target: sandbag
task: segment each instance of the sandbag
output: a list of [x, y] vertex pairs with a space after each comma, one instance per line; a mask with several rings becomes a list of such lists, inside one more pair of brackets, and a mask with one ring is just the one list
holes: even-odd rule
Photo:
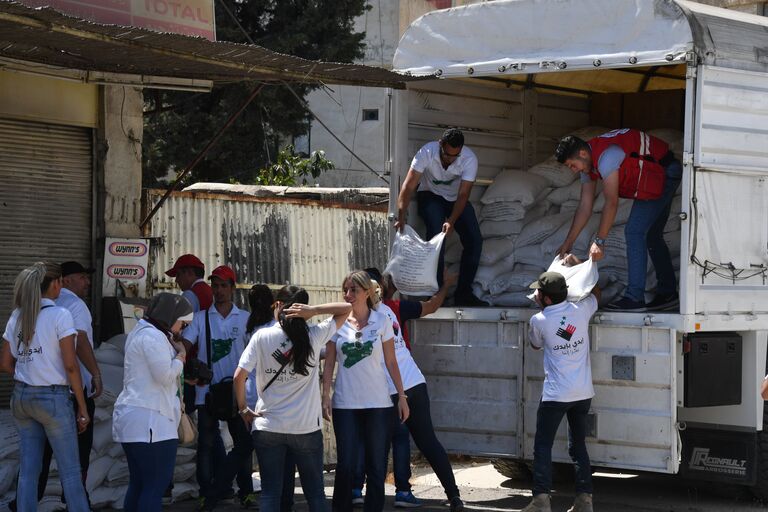
[[92, 449], [97, 453], [101, 455], [106, 453], [107, 450], [111, 447], [112, 441], [112, 420], [110, 419], [95, 424], [93, 430], [93, 442]]
[[402, 232], [396, 232], [389, 261], [384, 272], [390, 274], [395, 285], [401, 294], [419, 296], [430, 296], [436, 293], [439, 288], [437, 283], [438, 261], [441, 248], [445, 234], [440, 232], [428, 241], [422, 240], [412, 227], [406, 225]]
[[532, 204], [541, 193], [550, 186], [548, 180], [541, 176], [528, 172], [517, 170], [505, 169], [495, 177], [493, 182], [486, 190], [480, 201], [485, 205], [498, 202], [517, 202], [524, 206]]
[[522, 292], [528, 289], [529, 285], [539, 277], [540, 273], [538, 270], [521, 271], [514, 268], [511, 272], [501, 275], [489, 285], [488, 292], [493, 296], [497, 296], [507, 292], [517, 291]]
[[104, 482], [107, 477], [107, 475], [114, 462], [113, 458], [109, 456], [103, 456], [98, 458], [90, 463], [85, 485], [87, 493], [90, 493]]
[[106, 343], [102, 343], [94, 352], [94, 356], [99, 365], [106, 364], [117, 366], [123, 366], [124, 362], [124, 355], [121, 350], [113, 345]]
[[598, 282], [599, 277], [597, 267], [590, 258], [580, 264], [572, 266], [565, 266], [561, 258], [557, 256], [548, 268], [547, 272], [557, 272], [564, 276], [568, 289], [567, 300], [573, 302], [577, 302], [587, 297]]
[[546, 199], [552, 204], [561, 205], [565, 202], [573, 200], [579, 201], [581, 196], [581, 185], [580, 181], [575, 181], [569, 185], [553, 189], [548, 195]]
[[109, 487], [103, 486], [96, 489], [89, 495], [91, 504], [94, 509], [104, 508], [108, 506], [114, 506], [115, 503], [122, 503], [123, 500], [127, 491], [127, 485], [117, 487]]
[[484, 240], [480, 260], [480, 265], [488, 266], [493, 264], [512, 253], [515, 243], [515, 236]]
[[196, 468], [196, 462], [190, 462], [183, 464], [177, 465], [174, 467], [173, 480], [175, 482], [182, 482], [187, 480], [191, 478], [195, 474]]
[[520, 203], [515, 201], [509, 201], [505, 202], [498, 202], [487, 205], [482, 209], [482, 220], [513, 221], [517, 221], [523, 219], [526, 215], [526, 207]]
[[533, 266], [539, 266], [542, 270], [546, 267], [543, 258], [540, 244], [534, 244], [522, 247], [515, 247], [514, 251], [514, 255], [516, 263], [521, 263]]
[[483, 265], [479, 266], [474, 279], [474, 282], [479, 284], [484, 290], [488, 290], [488, 288], [496, 277], [512, 270], [515, 265], [515, 255], [512, 253], [491, 265]]
[[195, 457], [196, 453], [196, 449], [192, 448], [184, 447], [178, 447], [176, 453], [176, 464], [183, 464], [192, 461]]
[[481, 234], [483, 239], [496, 238], [500, 238], [518, 234], [520, 233], [523, 227], [523, 220], [511, 221], [488, 219], [486, 219], [481, 222], [480, 227]]
[[554, 156], [548, 158], [544, 161], [531, 167], [528, 172], [546, 179], [550, 187], [566, 187], [578, 178], [577, 174], [572, 171], [566, 166], [558, 162]]
[[518, 236], [515, 243], [516, 248], [540, 243], [560, 228], [562, 225], [571, 220], [572, 216], [567, 213], [544, 217], [537, 219], [526, 225]]

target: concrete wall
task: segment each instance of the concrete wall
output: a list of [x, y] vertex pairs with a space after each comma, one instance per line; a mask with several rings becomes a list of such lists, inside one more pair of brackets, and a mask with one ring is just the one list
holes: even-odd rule
[[111, 237], [140, 237], [139, 225], [141, 221], [141, 183], [142, 173], [141, 144], [143, 132], [143, 97], [141, 89], [132, 87], [112, 86], [103, 86], [100, 99], [100, 127], [97, 133], [97, 165], [99, 179], [98, 194], [99, 204], [98, 223], [103, 231], [100, 235]]

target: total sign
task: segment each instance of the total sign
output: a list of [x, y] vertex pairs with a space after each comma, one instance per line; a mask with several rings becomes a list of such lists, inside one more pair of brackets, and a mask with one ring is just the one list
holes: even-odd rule
[[63, 13], [99, 23], [147, 28], [161, 32], [169, 32], [193, 36], [199, 36], [212, 40], [216, 40], [213, 0], [19, 0], [24, 4], [33, 7], [47, 6]]
[[146, 293], [146, 278], [147, 274], [149, 241], [145, 239], [106, 238], [102, 296], [135, 297], [144, 297]]

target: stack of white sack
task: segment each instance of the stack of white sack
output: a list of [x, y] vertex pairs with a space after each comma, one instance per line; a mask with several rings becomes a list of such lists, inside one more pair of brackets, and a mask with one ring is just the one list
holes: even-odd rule
[[[103, 377], [104, 391], [95, 401], [93, 448], [90, 455], [90, 463], [86, 483], [86, 487], [93, 509], [111, 508], [122, 510], [129, 479], [128, 465], [121, 444], [112, 440], [112, 412], [116, 398], [122, 390], [125, 335], [117, 335], [100, 345], [94, 353]], [[0, 491], [0, 505], [11, 500], [15, 493], [18, 464], [18, 441], [15, 426], [10, 420], [13, 436], [6, 424], [6, 415], [0, 416]], [[174, 501], [196, 497], [198, 492], [195, 476], [195, 459], [196, 450], [194, 446], [185, 446], [177, 449], [173, 494]], [[54, 456], [44, 497], [38, 508], [39, 511], [64, 510], [60, 497], [62, 492]]]
[[[483, 249], [479, 268], [473, 284], [473, 291], [480, 298], [495, 306], [528, 306], [532, 304], [527, 298], [527, 285], [545, 270], [566, 238], [581, 195], [581, 184], [578, 175], [552, 157], [526, 171], [503, 171], [482, 197], [481, 230], [483, 237]], [[602, 292], [601, 305], [622, 296], [627, 280], [626, 248], [624, 229], [632, 209], [633, 200], [620, 199], [612, 229], [606, 243], [605, 260], [598, 263]], [[570, 251], [583, 259], [587, 258], [590, 245], [599, 227], [601, 213], [605, 202], [598, 181], [598, 192], [593, 203], [593, 213]], [[679, 266], [681, 191], [678, 188], [665, 229], [665, 236], [676, 270]], [[667, 142], [678, 159], [682, 146], [682, 135], [679, 131], [665, 129], [648, 132]], [[586, 140], [609, 130], [598, 127], [588, 127], [572, 133]], [[446, 256], [446, 262], [457, 262], [461, 253], [461, 245], [450, 240]], [[655, 277], [649, 260], [648, 292], [652, 292], [655, 285]]]

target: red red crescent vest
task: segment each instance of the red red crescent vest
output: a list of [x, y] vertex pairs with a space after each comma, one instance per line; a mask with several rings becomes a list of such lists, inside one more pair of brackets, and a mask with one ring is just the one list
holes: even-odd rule
[[406, 324], [401, 321], [400, 312], [400, 302], [401, 301], [397, 300], [386, 299], [382, 302], [389, 307], [395, 314], [401, 329], [404, 340], [409, 351], [411, 349], [409, 339], [408, 330]]
[[591, 148], [593, 169], [588, 175], [592, 181], [602, 178], [597, 169], [600, 156], [609, 145], [619, 145], [626, 155], [619, 168], [619, 197], [643, 200], [650, 200], [659, 198], [662, 194], [666, 176], [665, 168], [658, 162], [669, 153], [668, 144], [662, 140], [646, 133], [635, 129], [619, 129], [604, 134], [587, 141]]

